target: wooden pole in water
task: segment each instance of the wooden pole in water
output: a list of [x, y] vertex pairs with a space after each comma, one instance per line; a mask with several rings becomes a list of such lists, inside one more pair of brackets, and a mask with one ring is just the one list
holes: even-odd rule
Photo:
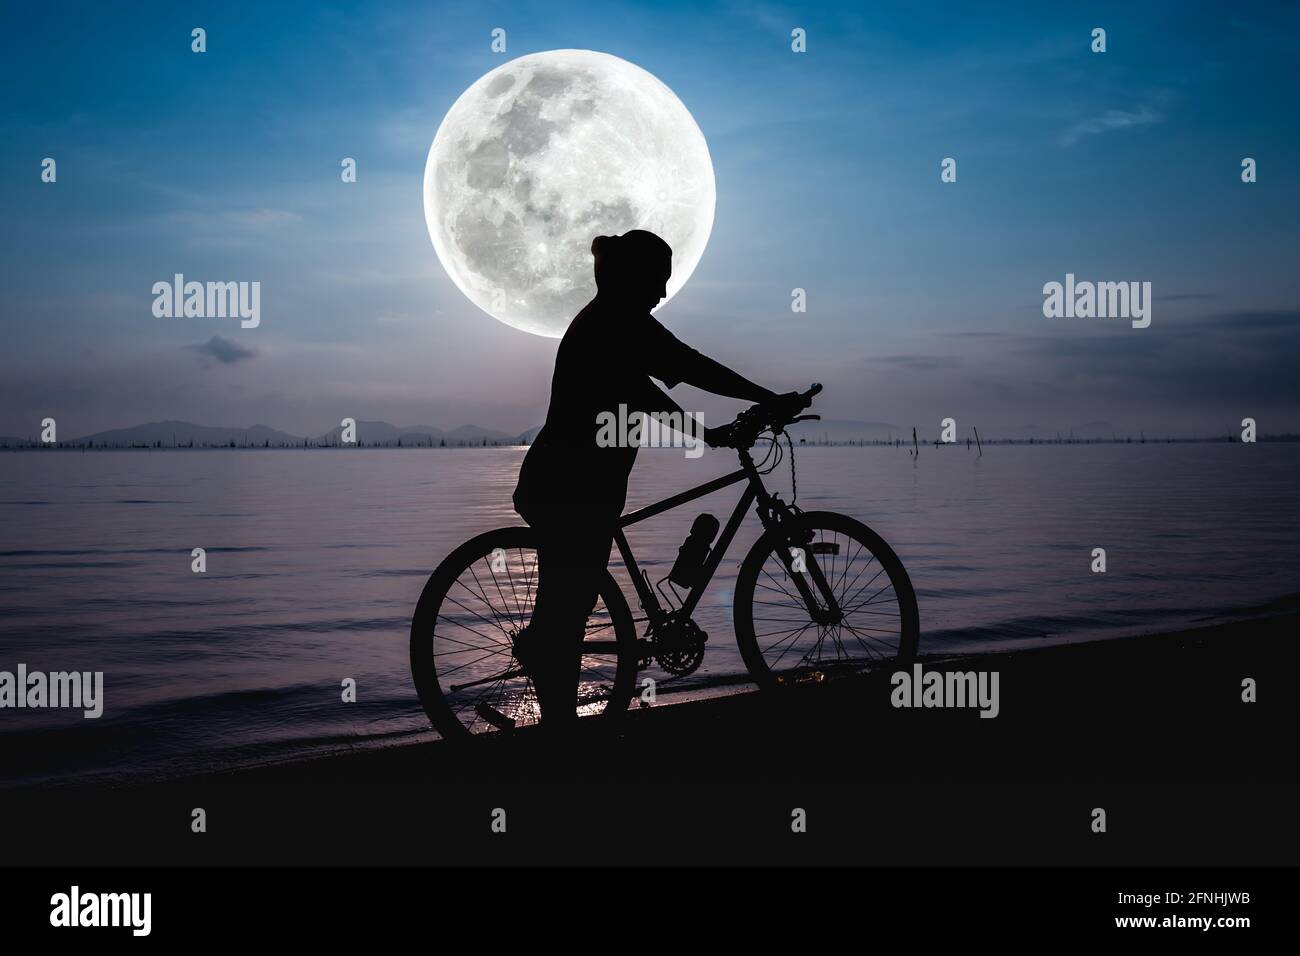
[[919, 457], [919, 445], [917, 439], [917, 435], [915, 425], [912, 430], [913, 431], [914, 449], [914, 457]]
[[977, 445], [979, 449], [979, 456], [982, 457], [982, 445], [980, 441], [977, 428], [974, 429]]

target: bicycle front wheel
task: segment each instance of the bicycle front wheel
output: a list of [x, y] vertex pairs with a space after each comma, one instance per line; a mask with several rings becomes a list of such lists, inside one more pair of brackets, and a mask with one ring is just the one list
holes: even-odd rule
[[748, 553], [739, 571], [735, 590], [734, 617], [739, 648], [753, 680], [763, 688], [826, 678], [909, 661], [916, 653], [919, 640], [919, 618], [914, 590], [900, 559], [878, 534], [850, 516], [826, 512], [807, 512], [764, 534]]
[[[536, 723], [541, 715], [534, 686], [513, 655], [514, 638], [531, 620], [538, 579], [535, 533], [529, 527], [502, 528], [475, 537], [456, 549], [439, 565], [423, 589], [411, 624], [410, 649], [412, 672], [421, 703], [436, 730], [446, 739], [509, 729]], [[600, 586], [600, 597], [586, 625], [577, 706], [578, 716], [612, 716], [625, 711], [635, 690], [637, 659], [635, 622], [616, 580], [606, 571]]]

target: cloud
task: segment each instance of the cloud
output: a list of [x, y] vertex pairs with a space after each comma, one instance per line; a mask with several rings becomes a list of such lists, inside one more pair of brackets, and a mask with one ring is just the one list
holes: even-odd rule
[[1180, 301], [1207, 301], [1219, 298], [1217, 293], [1177, 293], [1153, 297], [1155, 301], [1173, 302]]
[[1164, 325], [1158, 311], [1151, 329], [1143, 332], [1095, 327], [1088, 331], [1068, 331], [1064, 325], [1057, 334], [1027, 338], [1017, 357], [1022, 367], [1037, 368], [1057, 392], [1077, 387], [1100, 393], [1122, 393], [1131, 405], [1176, 405], [1185, 410], [1210, 405], [1231, 410], [1269, 407], [1285, 411], [1290, 422], [1300, 406], [1300, 380], [1293, 372], [1300, 360], [1300, 310], [1225, 312], [1202, 319], [1169, 318]]
[[779, 5], [768, 3], [749, 3], [732, 3], [728, 5], [732, 15], [747, 18], [762, 31], [775, 33], [788, 38], [791, 29], [798, 24], [799, 18], [788, 13]]
[[1146, 127], [1163, 121], [1164, 116], [1144, 105], [1138, 111], [1110, 110], [1100, 116], [1081, 120], [1062, 133], [1060, 141], [1062, 146], [1071, 146], [1086, 137], [1111, 131]]
[[911, 370], [929, 370], [946, 369], [959, 367], [960, 362], [951, 356], [937, 355], [900, 354], [867, 358], [867, 362], [884, 365], [895, 368]]
[[257, 352], [237, 343], [219, 336], [214, 335], [207, 343], [185, 346], [207, 358], [213, 359], [224, 364], [234, 364], [240, 361], [256, 356]]
[[282, 227], [301, 223], [304, 219], [300, 214], [288, 210], [272, 208], [255, 208], [251, 209], [226, 211], [222, 216], [226, 222], [245, 228], [257, 231], [269, 231]]
[[1249, 311], [1244, 310], [1222, 313], [1210, 317], [1196, 324], [1205, 327], [1222, 328], [1242, 332], [1255, 332], [1281, 329], [1286, 330], [1300, 325], [1300, 311], [1292, 310], [1264, 311]]

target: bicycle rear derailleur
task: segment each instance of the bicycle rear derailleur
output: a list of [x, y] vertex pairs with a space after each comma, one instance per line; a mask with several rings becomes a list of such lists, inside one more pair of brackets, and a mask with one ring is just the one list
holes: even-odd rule
[[660, 624], [651, 628], [649, 634], [651, 654], [642, 662], [644, 667], [652, 658], [666, 672], [675, 676], [685, 676], [694, 672], [700, 665], [703, 659], [707, 634], [689, 617], [680, 617], [676, 610], [668, 613]]

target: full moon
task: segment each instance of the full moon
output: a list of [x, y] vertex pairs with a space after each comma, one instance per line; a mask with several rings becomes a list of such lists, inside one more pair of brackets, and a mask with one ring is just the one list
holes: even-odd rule
[[518, 57], [484, 75], [457, 99], [438, 128], [427, 158], [424, 181], [424, 214], [436, 254], [457, 287], [479, 308], [508, 325], [540, 336], [559, 337], [595, 292], [590, 246], [593, 238], [642, 228], [660, 235], [673, 249], [672, 273], [664, 303], [680, 290], [699, 262], [711, 232], [715, 206], [715, 184], [708, 147], [698, 125], [678, 97], [654, 75], [616, 56], [585, 50], [555, 50]]

